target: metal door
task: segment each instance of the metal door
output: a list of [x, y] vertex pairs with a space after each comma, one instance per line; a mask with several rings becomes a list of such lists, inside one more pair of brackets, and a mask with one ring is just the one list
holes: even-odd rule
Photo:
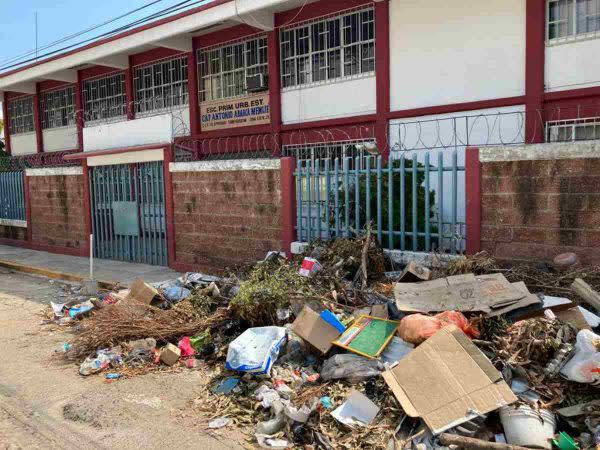
[[167, 251], [165, 194], [163, 162], [155, 162], [121, 165], [99, 166], [90, 169], [90, 190], [92, 214], [92, 226], [94, 237], [94, 257], [166, 266], [168, 262]]

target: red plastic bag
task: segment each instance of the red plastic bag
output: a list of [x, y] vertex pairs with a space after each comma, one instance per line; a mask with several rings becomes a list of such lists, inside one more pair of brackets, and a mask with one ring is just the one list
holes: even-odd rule
[[400, 322], [398, 328], [398, 332], [400, 336], [404, 341], [415, 344], [419, 344], [423, 342], [433, 335], [442, 328], [450, 324], [454, 324], [460, 328], [466, 334], [472, 338], [479, 337], [479, 331], [471, 325], [466, 317], [461, 313], [457, 311], [446, 311], [432, 317], [420, 314], [415, 314], [404, 317]]
[[196, 351], [195, 350], [192, 346], [190, 341], [190, 337], [183, 337], [179, 342], [178, 346], [181, 351], [181, 357], [187, 357], [195, 355]]

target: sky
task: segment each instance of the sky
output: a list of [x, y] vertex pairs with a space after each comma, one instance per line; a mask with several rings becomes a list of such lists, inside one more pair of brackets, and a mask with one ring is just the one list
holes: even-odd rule
[[[35, 12], [38, 12], [38, 41], [40, 46], [98, 24], [124, 13], [149, 3], [154, 0], [2, 0], [2, 7], [0, 11], [0, 65], [5, 65], [6, 60], [23, 54], [35, 49]], [[95, 35], [148, 15], [165, 8], [179, 3], [183, 0], [161, 0], [160, 2], [134, 15], [129, 16], [102, 29], [94, 31], [77, 39], [81, 39]], [[189, 0], [193, 4], [199, 0]]]

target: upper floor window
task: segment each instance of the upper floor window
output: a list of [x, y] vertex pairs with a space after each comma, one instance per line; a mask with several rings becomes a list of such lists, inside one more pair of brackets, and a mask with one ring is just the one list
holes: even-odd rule
[[247, 78], [252, 76], [261, 74], [266, 78], [268, 70], [267, 59], [267, 37], [262, 37], [256, 38], [216, 48], [198, 50], [199, 95], [201, 102], [233, 97], [247, 94]]
[[570, 120], [551, 122], [547, 123], [547, 142], [570, 142], [584, 140], [600, 140], [600, 117], [594, 118]]
[[550, 40], [562, 38], [600, 31], [600, 0], [549, 0], [548, 4], [547, 21], [547, 38]]
[[322, 82], [339, 78], [373, 73], [375, 69], [375, 35], [374, 12], [372, 8], [314, 22], [291, 28], [283, 29], [280, 34], [281, 56], [281, 75], [283, 88], [311, 83]]
[[31, 132], [35, 130], [34, 125], [33, 102], [33, 96], [28, 96], [8, 101], [9, 128], [9, 132], [13, 135]]
[[189, 103], [188, 90], [188, 62], [187, 57], [180, 57], [137, 67], [134, 70], [135, 108], [135, 113], [142, 113], [187, 105]]
[[126, 106], [125, 77], [123, 72], [108, 76], [84, 81], [83, 89], [85, 117], [86, 121], [91, 121], [121, 117], [126, 115]]
[[75, 87], [71, 86], [66, 88], [40, 93], [40, 105], [42, 129], [48, 129], [75, 125]]

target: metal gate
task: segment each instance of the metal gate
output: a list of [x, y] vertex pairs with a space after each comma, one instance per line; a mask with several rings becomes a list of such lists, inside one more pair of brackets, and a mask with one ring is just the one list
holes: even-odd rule
[[90, 169], [90, 190], [92, 214], [92, 226], [94, 237], [94, 257], [164, 266], [168, 265], [164, 175], [162, 161], [155, 162], [121, 165], [99, 166]]

